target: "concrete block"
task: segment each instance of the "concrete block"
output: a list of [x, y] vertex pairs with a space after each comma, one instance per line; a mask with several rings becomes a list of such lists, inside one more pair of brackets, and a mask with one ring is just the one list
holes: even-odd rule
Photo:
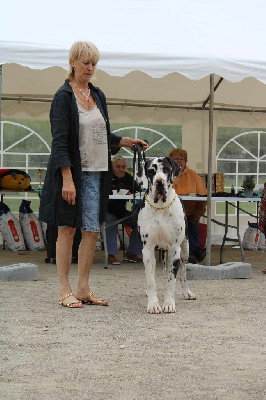
[[227, 262], [229, 263], [222, 264], [215, 266], [207, 266], [195, 264], [188, 264], [186, 269], [187, 273], [187, 279], [194, 280], [206, 280], [211, 279], [209, 280], [228, 279], [244, 279], [251, 278], [251, 264], [242, 262]]
[[17, 281], [27, 281], [38, 280], [38, 269], [37, 265], [28, 263], [20, 263], [16, 264], [0, 267], [0, 282]]

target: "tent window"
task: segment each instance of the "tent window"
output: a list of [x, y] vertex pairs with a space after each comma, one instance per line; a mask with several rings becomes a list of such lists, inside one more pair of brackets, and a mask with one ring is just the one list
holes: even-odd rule
[[[20, 169], [27, 172], [31, 178], [31, 185], [34, 187], [38, 187], [39, 183], [39, 175], [37, 169], [46, 169], [47, 164], [50, 153], [50, 146], [45, 139], [45, 131], [44, 127], [47, 121], [45, 121], [28, 120], [19, 122], [12, 120], [1, 121], [1, 138], [0, 161], [0, 168]], [[25, 198], [31, 201], [31, 207], [34, 211], [38, 211], [39, 202], [37, 194], [27, 193], [20, 194], [13, 194], [9, 196], [5, 196], [5, 200], [13, 212], [18, 210], [22, 199]], [[33, 127], [37, 128], [42, 134], [36, 132]], [[51, 141], [51, 134], [49, 131], [49, 141]], [[42, 181], [44, 180], [45, 174], [43, 174]], [[50, 130], [50, 124], [47, 122], [49, 128]]]
[[[253, 175], [257, 185], [262, 185], [266, 180], [266, 130], [249, 130], [238, 128], [219, 127], [217, 130], [217, 145], [216, 168], [217, 172], [224, 173], [225, 182], [224, 185], [226, 192], [230, 192], [232, 184], [234, 186], [236, 191], [242, 190], [241, 186], [245, 175]], [[242, 208], [250, 212], [256, 212], [255, 208], [256, 204], [243, 204]], [[217, 214], [221, 214], [224, 207], [224, 205], [219, 203], [216, 210]], [[232, 214], [235, 214], [235, 209], [232, 209]]]
[[[149, 148], [146, 152], [146, 157], [168, 156], [173, 147], [182, 147], [182, 126], [176, 125], [148, 125], [144, 124], [140, 125], [132, 125], [128, 126], [125, 124], [120, 124], [111, 124], [111, 128], [112, 132], [120, 136], [125, 136], [139, 138], [148, 140]], [[132, 168], [133, 152], [129, 149], [122, 148], [119, 153], [127, 159], [127, 163], [130, 168]]]

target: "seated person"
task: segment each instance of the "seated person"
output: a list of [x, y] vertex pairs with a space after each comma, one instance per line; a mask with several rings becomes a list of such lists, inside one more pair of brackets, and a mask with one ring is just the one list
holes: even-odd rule
[[[114, 199], [109, 200], [106, 218], [106, 224], [111, 223], [127, 216], [130, 218], [125, 219], [124, 224], [128, 226], [132, 229], [129, 239], [129, 244], [124, 261], [129, 262], [142, 262], [142, 258], [138, 256], [142, 254], [142, 245], [138, 231], [136, 214], [132, 216], [132, 213], [126, 209], [126, 200]], [[119, 195], [119, 190], [126, 189], [130, 194], [133, 189], [133, 178], [126, 170], [126, 160], [120, 155], [113, 157], [112, 162], [113, 171], [112, 184], [112, 190], [117, 190]], [[114, 257], [118, 254], [117, 243], [117, 224], [114, 224], [106, 229], [106, 234], [108, 254], [108, 262], [114, 265], [118, 265], [121, 263]], [[134, 183], [135, 192], [139, 190], [138, 184]]]
[[[203, 195], [207, 195], [206, 187], [201, 177], [193, 170], [188, 168], [186, 164], [187, 162], [187, 151], [180, 148], [175, 148], [170, 152], [169, 157], [179, 164], [181, 170], [180, 175], [174, 178], [173, 186], [177, 194], [183, 196], [189, 195], [191, 193]], [[206, 254], [206, 249], [199, 248], [199, 236], [198, 223], [201, 216], [205, 213], [206, 207], [206, 202], [192, 200], [194, 201], [183, 201], [186, 212], [188, 225], [189, 247], [189, 257], [188, 261], [192, 263], [197, 263], [203, 261]]]

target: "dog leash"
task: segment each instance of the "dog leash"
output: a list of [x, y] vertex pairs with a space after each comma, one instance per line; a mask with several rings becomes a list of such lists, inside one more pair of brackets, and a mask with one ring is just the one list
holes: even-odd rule
[[[137, 144], [133, 145], [132, 150], [134, 151], [133, 160], [133, 190], [132, 188], [133, 196], [133, 205], [137, 206], [136, 200], [135, 183], [136, 167], [136, 163], [138, 167], [137, 170], [137, 175], [139, 178], [143, 175], [143, 171], [146, 160], [145, 152], [144, 152], [143, 148], [140, 144]], [[144, 202], [145, 192], [143, 192], [143, 197], [141, 197], [142, 192], [142, 188], [140, 184], [139, 185], [140, 203], [138, 204], [142, 204]], [[136, 210], [133, 211], [138, 211], [140, 207], [136, 207]], [[144, 140], [146, 144], [148, 144], [148, 140]]]
[[[136, 214], [138, 213], [141, 205], [144, 200], [145, 192], [142, 199], [141, 197], [141, 193], [142, 193], [141, 187], [139, 184], [140, 202], [138, 205], [136, 202], [135, 181], [136, 164], [136, 160], [138, 163], [138, 176], [140, 176], [141, 172], [141, 168], [144, 168], [144, 165], [146, 161], [145, 153], [142, 146], [139, 144], [135, 144], [131, 147], [134, 153], [133, 158], [133, 185], [132, 189], [133, 197], [133, 201], [132, 199], [134, 209], [131, 214], [131, 215], [121, 218], [115, 221], [110, 223], [106, 223], [106, 227], [109, 227], [118, 224], [122, 223], [129, 218], [131, 218]], [[144, 140], [146, 144], [148, 144], [148, 140]], [[137, 155], [138, 155], [138, 159], [137, 160]]]
[[[143, 148], [140, 144], [135, 144], [134, 146], [133, 144], [132, 150], [134, 151], [133, 160], [133, 191], [134, 203], [135, 201], [135, 192], [134, 187], [135, 183], [136, 167], [136, 160], [138, 165], [137, 173], [138, 177], [142, 177], [144, 165], [146, 161], [145, 151], [144, 153]], [[141, 186], [139, 184], [140, 192], [140, 196], [142, 190]], [[144, 142], [148, 144], [148, 142], [147, 140], [143, 140], [146, 141]], [[137, 157], [138, 155], [138, 159]]]

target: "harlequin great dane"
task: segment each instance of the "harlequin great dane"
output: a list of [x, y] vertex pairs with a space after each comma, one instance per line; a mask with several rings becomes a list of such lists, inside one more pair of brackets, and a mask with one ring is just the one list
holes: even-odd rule
[[[146, 162], [143, 171], [138, 171], [138, 181], [141, 182], [143, 176], [146, 177], [148, 188], [145, 196], [145, 200], [139, 213], [138, 219], [138, 223], [140, 235], [143, 245], [143, 259], [146, 277], [148, 302], [147, 311], [150, 313], [172, 313], [176, 311], [175, 302], [175, 290], [177, 273], [179, 270], [183, 296], [186, 299], [196, 299], [196, 296], [189, 290], [186, 280], [186, 264], [188, 257], [188, 241], [186, 237], [186, 219], [182, 203], [172, 186], [174, 176], [178, 176], [180, 169], [179, 165], [169, 158], [165, 157], [151, 159]], [[168, 250], [168, 258], [167, 262], [168, 272], [166, 291], [162, 308], [160, 307], [156, 289], [155, 276], [155, 269], [156, 265], [155, 250], [156, 245], [161, 249]]]

